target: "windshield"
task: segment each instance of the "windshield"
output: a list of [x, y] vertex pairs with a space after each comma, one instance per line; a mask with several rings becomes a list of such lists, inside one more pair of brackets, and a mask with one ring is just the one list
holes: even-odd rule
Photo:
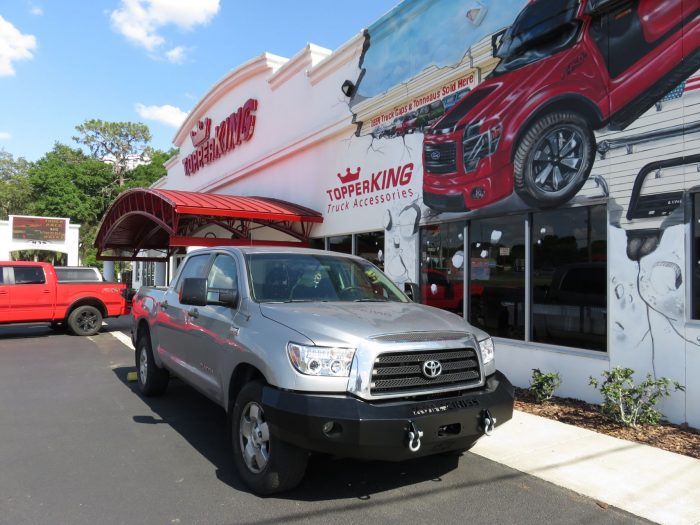
[[376, 267], [367, 261], [338, 256], [321, 254], [279, 253], [267, 253], [263, 254], [248, 254], [247, 259], [252, 298], [258, 302], [310, 302], [321, 301], [364, 302], [385, 301], [408, 302], [406, 296]]
[[580, 24], [575, 20], [579, 4], [578, 0], [539, 0], [525, 7], [512, 26], [506, 31], [496, 53], [497, 57], [502, 59], [498, 67], [499, 71], [510, 70], [549, 56], [562, 49], [574, 40]]

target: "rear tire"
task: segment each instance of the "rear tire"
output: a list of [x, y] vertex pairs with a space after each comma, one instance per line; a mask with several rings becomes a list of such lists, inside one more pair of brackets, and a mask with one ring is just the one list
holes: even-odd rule
[[70, 314], [67, 320], [68, 326], [73, 334], [80, 336], [91, 336], [98, 333], [102, 324], [102, 315], [99, 309], [90, 305], [85, 305], [74, 309]]
[[162, 395], [166, 391], [169, 380], [169, 373], [166, 369], [158, 367], [154, 359], [149, 338], [147, 335], [141, 335], [137, 341], [136, 351], [135, 353], [139, 390], [144, 396], [151, 397]]
[[230, 433], [235, 465], [242, 480], [257, 495], [268, 495], [289, 490], [297, 486], [303, 478], [308, 461], [308, 452], [279, 439], [270, 433], [262, 406], [262, 393], [263, 385], [258, 381], [251, 381], [244, 386], [235, 401], [229, 417]]

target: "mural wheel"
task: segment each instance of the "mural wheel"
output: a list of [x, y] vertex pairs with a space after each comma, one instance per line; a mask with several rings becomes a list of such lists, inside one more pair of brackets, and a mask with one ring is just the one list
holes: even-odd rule
[[541, 208], [549, 208], [561, 206], [574, 197], [584, 184], [590, 173], [595, 156], [595, 138], [586, 120], [577, 113], [563, 111], [545, 115], [537, 119], [526, 132], [518, 145], [514, 158], [514, 172], [515, 190], [528, 205]]

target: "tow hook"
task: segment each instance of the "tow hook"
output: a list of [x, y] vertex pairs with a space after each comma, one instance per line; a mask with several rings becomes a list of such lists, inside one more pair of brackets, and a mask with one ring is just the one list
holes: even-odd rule
[[481, 413], [481, 426], [483, 430], [485, 435], [490, 436], [492, 435], [497, 421], [495, 417], [493, 417], [488, 409], [484, 409]]
[[416, 452], [420, 449], [421, 445], [421, 439], [424, 433], [418, 429], [414, 422], [409, 420], [408, 437], [408, 447], [412, 452]]

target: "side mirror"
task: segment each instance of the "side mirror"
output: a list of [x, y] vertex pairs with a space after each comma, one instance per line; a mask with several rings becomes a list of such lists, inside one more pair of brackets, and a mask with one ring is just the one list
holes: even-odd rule
[[404, 291], [407, 296], [414, 302], [420, 302], [420, 288], [418, 284], [410, 282], [406, 282], [404, 285]]
[[492, 56], [495, 57], [497, 56], [498, 49], [506, 32], [507, 32], [507, 28], [492, 34], [491, 40]]
[[210, 304], [215, 304], [224, 306], [232, 308], [237, 308], [239, 299], [239, 295], [238, 290], [232, 289], [230, 290], [221, 291], [215, 292], [208, 292], [209, 297], [207, 302]]
[[207, 278], [185, 278], [181, 290], [179, 299], [181, 304], [197, 306], [205, 306], [207, 303]]

